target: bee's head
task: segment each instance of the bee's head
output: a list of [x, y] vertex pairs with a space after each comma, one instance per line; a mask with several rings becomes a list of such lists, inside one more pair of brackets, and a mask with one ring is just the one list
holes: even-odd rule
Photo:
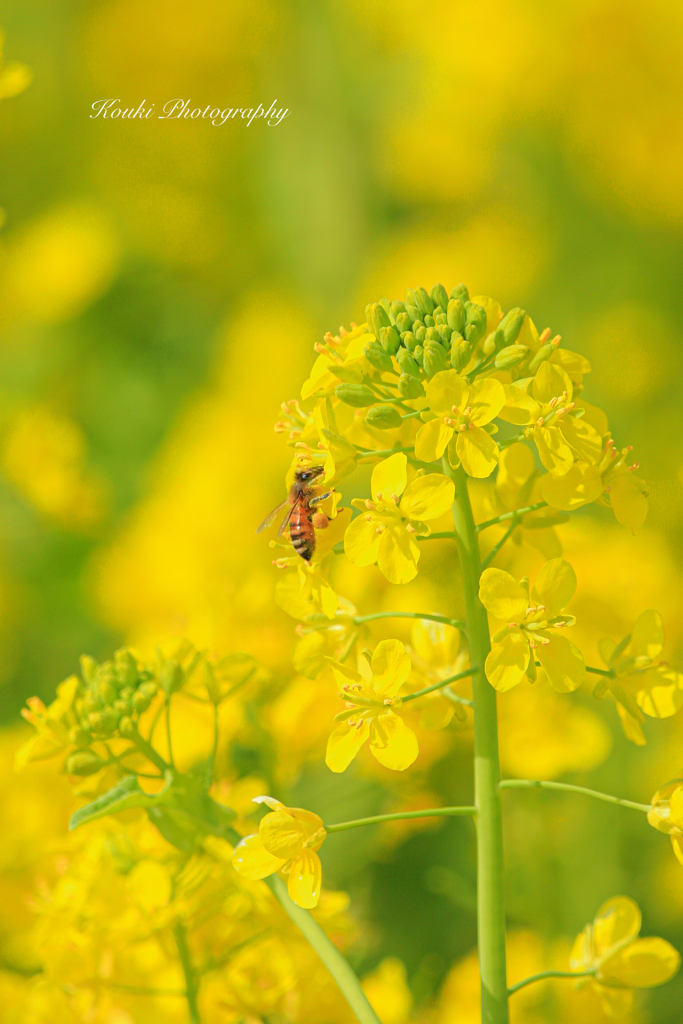
[[313, 466], [296, 472], [295, 478], [298, 483], [309, 483], [324, 473], [324, 466]]

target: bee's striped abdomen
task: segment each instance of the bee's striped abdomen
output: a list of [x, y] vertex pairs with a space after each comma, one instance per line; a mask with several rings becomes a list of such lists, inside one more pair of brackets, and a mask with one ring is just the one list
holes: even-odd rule
[[315, 530], [309, 519], [309, 510], [303, 503], [298, 502], [291, 515], [289, 527], [290, 537], [295, 550], [305, 561], [310, 561], [315, 550]]

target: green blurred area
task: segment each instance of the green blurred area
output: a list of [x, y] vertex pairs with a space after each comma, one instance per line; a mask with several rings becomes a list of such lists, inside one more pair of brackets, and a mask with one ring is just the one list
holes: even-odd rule
[[[241, 325], [255, 302], [263, 330], [277, 336], [284, 307], [299, 326], [282, 341], [294, 366], [307, 367], [314, 341], [341, 322], [362, 321], [365, 303], [440, 279], [521, 307], [592, 361], [587, 397], [606, 409], [618, 444], [632, 443], [651, 490], [650, 533], [663, 543], [672, 577], [680, 575], [683, 482], [681, 361], [683, 357], [683, 15], [679, 4], [626, 2], [437, 4], [280, 0], [254, 5], [216, 0], [5, 0], [1, 12], [6, 60], [24, 61], [35, 74], [30, 88], [0, 104], [0, 202], [7, 215], [0, 244], [0, 717], [10, 723], [31, 693], [48, 699], [84, 650], [103, 658], [128, 637], [94, 594], [93, 573], [157, 481], [165, 445], [197, 397], [230, 370], [231, 347], [260, 343]], [[664, 872], [662, 839], [628, 812], [534, 793], [507, 795], [511, 923], [547, 934], [574, 935], [608, 896], [626, 892], [642, 904], [648, 934], [661, 934], [683, 949], [683, 869]], [[371, 835], [331, 836], [322, 853], [330, 884], [349, 888], [356, 911], [368, 924], [355, 959], [367, 970], [388, 954], [403, 959], [417, 1000], [432, 995], [449, 966], [475, 944], [473, 832], [469, 821], [451, 820], [441, 830], [416, 833], [383, 852]], [[281, 124], [179, 120], [117, 121], [90, 118], [92, 102], [120, 95], [122, 107], [189, 97], [198, 106], [284, 106], [291, 112]], [[386, 796], [380, 784], [352, 774], [332, 781], [325, 767], [304, 770], [288, 798], [338, 820], [378, 812]], [[621, 794], [640, 787], [654, 754], [633, 751], [610, 719], [615, 751], [587, 784]], [[448, 802], [465, 800], [471, 776], [464, 760], [454, 755], [433, 765], [427, 787]], [[648, 999], [652, 1024], [680, 1024], [683, 986], [680, 978]], [[260, 449], [249, 452], [260, 492], [278, 499], [284, 463]], [[243, 475], [234, 480], [234, 501], [253, 484]]]

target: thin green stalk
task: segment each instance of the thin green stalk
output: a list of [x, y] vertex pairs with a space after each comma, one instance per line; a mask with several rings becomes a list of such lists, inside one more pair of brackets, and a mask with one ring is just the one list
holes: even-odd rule
[[369, 457], [378, 458], [385, 458], [397, 453], [411, 453], [414, 451], [414, 447], [397, 447], [390, 449], [374, 451], [370, 449], [356, 448], [361, 453], [358, 457], [357, 462]]
[[178, 922], [174, 930], [185, 981], [186, 989], [185, 993], [187, 1000], [191, 1024], [201, 1024], [197, 1002], [198, 986], [194, 971], [191, 964], [185, 929], [182, 923]]
[[481, 564], [482, 571], [487, 568], [499, 552], [510, 537], [519, 524], [519, 520], [514, 518], [510, 526], [503, 536], [491, 550]]
[[[477, 902], [479, 966], [481, 982], [481, 1006], [482, 1024], [509, 1024], [506, 969], [504, 868], [502, 810], [499, 788], [500, 774], [498, 743], [496, 694], [482, 670], [473, 676], [475, 759], [474, 764], [477, 829], [478, 898]], [[445, 457], [443, 463], [444, 472], [455, 484], [453, 518], [460, 559], [471, 660], [482, 667], [491, 648], [487, 615], [478, 597], [481, 569], [477, 533], [468, 494], [467, 477], [462, 467], [454, 471]]]
[[137, 748], [141, 752], [164, 774], [171, 766], [168, 762], [166, 762], [150, 744], [136, 731], [130, 738]]
[[509, 520], [515, 518], [519, 518], [526, 514], [540, 509], [547, 506], [547, 502], [543, 501], [505, 513], [480, 524], [475, 527], [476, 533], [479, 533], [489, 527]]
[[550, 970], [531, 976], [515, 984], [508, 989], [508, 995], [511, 995], [530, 984], [550, 978], [574, 978], [572, 979], [596, 975], [597, 968], [581, 972], [574, 972]]
[[598, 667], [586, 666], [586, 671], [591, 673], [600, 675], [604, 677], [612, 678], [614, 676], [614, 672], [611, 670], [604, 670]]
[[417, 541], [422, 541], [440, 539], [456, 539], [456, 534], [452, 531], [443, 531], [441, 532], [436, 532], [423, 536], [416, 536]]
[[444, 615], [433, 613], [427, 613], [396, 611], [386, 611], [363, 616], [356, 616], [352, 619], [355, 625], [360, 625], [372, 621], [388, 618], [396, 618], [423, 619], [447, 624], [459, 629], [466, 629], [465, 623], [459, 620], [450, 618]]
[[206, 785], [208, 790], [212, 782], [215, 768], [215, 764], [219, 740], [219, 705], [214, 703], [213, 741], [211, 752], [207, 766], [206, 775]]
[[[433, 684], [420, 690], [409, 694], [401, 699], [403, 704], [445, 687], [452, 683], [464, 678], [477, 674], [480, 670], [475, 667], [463, 671]], [[459, 703], [468, 706], [473, 706], [473, 701], [462, 697], [452, 693], [451, 697]]]
[[279, 875], [273, 875], [265, 880], [290, 918], [302, 933], [328, 970], [339, 987], [360, 1024], [382, 1024], [368, 1000], [356, 975], [342, 954], [331, 941], [316, 920], [305, 910], [297, 906], [289, 896], [286, 885]]
[[622, 806], [647, 813], [651, 810], [651, 805], [638, 803], [576, 785], [558, 782], [517, 779], [508, 779], [500, 782], [500, 789], [523, 788], [538, 788], [578, 793], [605, 802]]
[[328, 833], [339, 832], [354, 828], [388, 821], [443, 816], [459, 816], [476, 815], [476, 808], [472, 806], [456, 806], [404, 812], [398, 812], [358, 819], [337, 824], [324, 826]]
[[172, 749], [171, 727], [170, 718], [170, 696], [167, 696], [166, 701], [166, 728], [169, 761], [171, 766], [175, 771], [175, 764]]

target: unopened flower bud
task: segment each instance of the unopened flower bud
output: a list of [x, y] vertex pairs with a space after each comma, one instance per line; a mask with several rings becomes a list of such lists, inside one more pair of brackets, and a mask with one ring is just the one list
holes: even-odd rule
[[418, 341], [412, 331], [407, 331], [401, 334], [401, 340], [404, 346], [411, 352], [415, 348], [418, 343]]
[[424, 350], [422, 345], [417, 345], [413, 352], [413, 358], [421, 368], [423, 365]]
[[138, 668], [136, 660], [130, 651], [124, 648], [115, 653], [115, 658], [116, 674], [121, 686], [135, 685], [138, 674]]
[[119, 727], [119, 732], [122, 737], [128, 738], [132, 736], [136, 733], [136, 727], [131, 717], [124, 717], [120, 720]]
[[[182, 687], [184, 676], [181, 666], [174, 660], [169, 660], [162, 665], [159, 672], [159, 681], [162, 688], [168, 696]], [[132, 695], [132, 700], [136, 707], [135, 700], [137, 693]], [[337, 387], [353, 387], [353, 385], [340, 385]]]
[[536, 353], [530, 361], [529, 366], [529, 371], [533, 375], [544, 361], [546, 361], [555, 351], [557, 347], [550, 343], [540, 347]]
[[430, 379], [437, 373], [446, 369], [448, 365], [445, 351], [441, 345], [435, 341], [426, 341], [424, 349], [424, 359], [423, 363], [426, 374]]
[[115, 731], [119, 721], [119, 714], [112, 708], [105, 708], [100, 711], [91, 712], [88, 718], [89, 725], [95, 733], [107, 735], [111, 735]]
[[394, 320], [397, 324], [399, 316], [405, 316], [406, 312], [405, 305], [404, 303], [398, 300], [391, 301], [391, 310], [393, 314]]
[[406, 297], [406, 304], [405, 302], [406, 312], [410, 317], [412, 323], [413, 322], [417, 321], [421, 323], [423, 314], [422, 310], [416, 305], [411, 302]]
[[[381, 372], [387, 372], [393, 370], [393, 364], [390, 356], [381, 345], [374, 341], [365, 346], [364, 353], [366, 358], [373, 367]], [[382, 327], [382, 331], [388, 330]]]
[[477, 330], [477, 336], [476, 341], [480, 340], [486, 333], [487, 325], [487, 318], [485, 309], [475, 303], [469, 302], [465, 304], [467, 325], [474, 325]]
[[132, 699], [133, 708], [139, 712], [146, 711], [151, 702], [150, 698], [144, 693], [137, 690]]
[[407, 312], [403, 311], [396, 316], [396, 325], [400, 333], [410, 331], [412, 327], [412, 321]]
[[114, 701], [113, 706], [114, 710], [122, 716], [126, 716], [130, 715], [132, 711], [132, 706], [129, 700], [122, 700], [120, 698]]
[[82, 655], [80, 661], [82, 677], [86, 683], [92, 682], [95, 677], [98, 665], [90, 655]]
[[384, 327], [380, 329], [380, 340], [383, 350], [390, 355], [395, 355], [400, 346], [400, 336], [396, 329], [393, 327]]
[[446, 324], [440, 324], [437, 328], [437, 330], [440, 342], [446, 351], [450, 351], [451, 339], [453, 332], [451, 328]]
[[435, 319], [432, 315], [426, 314], [424, 317], [424, 323], [427, 328], [431, 328], [435, 327], [436, 323]]
[[151, 699], [157, 694], [158, 688], [157, 684], [153, 681], [149, 680], [144, 682], [139, 686], [138, 691]]
[[437, 330], [435, 326], [428, 326], [426, 332], [425, 337], [423, 343], [429, 341], [434, 341], [440, 344], [440, 337]]
[[501, 320], [498, 326], [504, 332], [505, 346], [511, 345], [515, 343], [519, 335], [526, 316], [525, 310], [515, 307], [509, 311]]
[[398, 381], [398, 386], [399, 392], [403, 398], [409, 399], [413, 399], [424, 396], [425, 392], [422, 382], [413, 376], [403, 372]]
[[413, 301], [424, 314], [432, 314], [435, 304], [425, 288], [421, 286], [413, 290]]
[[[416, 378], [419, 377], [419, 367], [417, 362], [406, 348], [400, 348], [397, 354], [397, 362], [402, 374], [411, 376]], [[415, 352], [419, 346], [413, 346], [413, 352]]]
[[384, 430], [395, 429], [400, 426], [402, 422], [399, 410], [394, 405], [376, 405], [369, 410], [366, 419], [368, 425]]
[[118, 689], [110, 680], [106, 680], [100, 684], [99, 690], [101, 698], [105, 705], [111, 705], [118, 696]]
[[451, 298], [448, 303], [447, 310], [447, 318], [449, 326], [455, 331], [462, 333], [466, 323], [466, 313], [464, 303], [459, 299]]
[[75, 752], [67, 759], [66, 766], [66, 770], [68, 774], [83, 776], [87, 776], [96, 773], [103, 767], [105, 762], [99, 756], [92, 752], [87, 751]]
[[528, 355], [528, 347], [523, 345], [510, 345], [497, 353], [495, 360], [495, 365], [496, 369], [507, 370], [522, 362]]
[[83, 728], [79, 725], [72, 728], [69, 733], [69, 742], [74, 745], [80, 747], [85, 747], [90, 744], [92, 737], [89, 730]]
[[370, 330], [379, 341], [379, 334], [381, 327], [385, 326], [387, 327], [391, 326], [391, 321], [386, 311], [380, 303], [369, 303], [365, 309], [365, 315]]
[[336, 396], [344, 403], [356, 408], [361, 408], [371, 406], [377, 401], [377, 397], [370, 388], [362, 384], [342, 383], [336, 386], [335, 391]]
[[472, 352], [472, 345], [467, 341], [462, 339], [458, 341], [454, 341], [451, 347], [451, 366], [459, 372], [463, 370], [470, 360]]
[[502, 330], [498, 329], [496, 331], [489, 334], [484, 340], [482, 347], [484, 355], [489, 356], [504, 347], [505, 343], [504, 335]]
[[450, 291], [450, 299], [457, 299], [464, 303], [469, 302], [469, 293], [467, 287], [463, 284], [459, 284]]
[[447, 307], [448, 303], [448, 295], [443, 285], [441, 284], [436, 284], [430, 289], [430, 294], [435, 306], [440, 306], [444, 311]]

